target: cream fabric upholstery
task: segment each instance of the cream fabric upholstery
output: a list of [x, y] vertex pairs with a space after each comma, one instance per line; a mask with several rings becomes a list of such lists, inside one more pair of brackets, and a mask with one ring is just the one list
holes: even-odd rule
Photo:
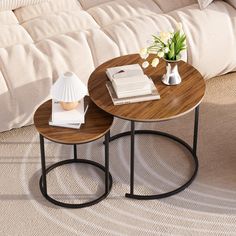
[[213, 1], [214, 0], [198, 0], [199, 5], [201, 9], [203, 9], [210, 5]]
[[[16, 17], [12, 11], [0, 11], [0, 26], [15, 24], [19, 23], [18, 22], [18, 21]], [[2, 48], [2, 45], [1, 46]]]
[[[236, 70], [236, 55], [233, 50], [236, 46], [236, 26], [235, 9], [227, 3], [222, 1], [214, 1], [207, 9], [200, 11], [197, 0], [84, 0], [47, 0], [37, 4], [18, 8], [13, 11], [0, 11], [0, 99], [5, 106], [0, 112], [0, 132], [32, 123], [32, 115], [40, 103], [49, 98], [50, 85], [57, 79], [59, 74], [68, 70], [75, 72], [86, 84], [90, 74], [98, 65], [111, 58], [130, 53], [136, 53], [143, 47], [147, 45], [147, 40], [154, 34], [160, 31], [168, 31], [174, 27], [177, 21], [181, 21], [188, 38], [188, 61], [198, 68], [204, 77], [208, 78]], [[16, 8], [12, 4], [12, 9]]]
[[50, 0], [52, 1], [47, 1], [40, 4], [24, 7], [14, 11], [14, 13], [19, 21], [21, 23], [35, 19], [38, 17], [40, 18], [41, 17], [49, 15], [54, 13], [54, 14], [62, 12], [70, 12], [74, 10], [77, 10], [82, 9], [78, 1], [73, 0], [67, 1], [69, 0], [56, 0], [56, 4], [55, 5], [55, 0]]
[[24, 6], [38, 4], [46, 1], [50, 1], [48, 0], [1, 0], [0, 3], [0, 11], [5, 10], [11, 10]]
[[162, 12], [158, 5], [156, 4], [151, 0], [139, 1], [141, 0], [115, 0], [117, 1], [112, 1], [105, 3], [107, 4], [102, 4], [89, 9], [87, 13], [91, 14], [98, 24], [103, 27], [107, 25], [112, 25], [130, 19], [134, 19], [138, 17], [145, 16], [153, 15], [155, 13], [162, 13]]
[[46, 15], [44, 17], [40, 17], [33, 19], [34, 20], [24, 22], [22, 25], [27, 31], [34, 41], [35, 42], [36, 42], [52, 37], [56, 35], [65, 34], [69, 32], [73, 32], [81, 30], [82, 31], [86, 30], [99, 28], [99, 27], [92, 17], [86, 12], [85, 11], [77, 10], [78, 11], [65, 12], [67, 11], [54, 14]]
[[177, 9], [182, 8], [186, 6], [188, 6], [198, 2], [197, 0], [153, 0], [156, 2], [163, 12], [169, 12]]
[[96, 6], [100, 5], [104, 3], [108, 3], [112, 0], [79, 0], [79, 1], [81, 4], [83, 8], [83, 9], [88, 10], [88, 9], [93, 7]]

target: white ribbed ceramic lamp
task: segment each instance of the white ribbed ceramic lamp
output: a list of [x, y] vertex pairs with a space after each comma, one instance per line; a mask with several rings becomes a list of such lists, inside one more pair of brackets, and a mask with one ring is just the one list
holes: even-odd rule
[[74, 73], [70, 72], [65, 72], [67, 73], [62, 74], [54, 84], [52, 87], [51, 92], [52, 98], [60, 102], [64, 110], [70, 110], [75, 109], [78, 104], [78, 102], [88, 94], [88, 92], [87, 88], [84, 84]]

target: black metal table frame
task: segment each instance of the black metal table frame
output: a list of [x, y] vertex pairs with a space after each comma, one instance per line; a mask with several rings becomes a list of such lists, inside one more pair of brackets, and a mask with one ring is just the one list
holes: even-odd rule
[[[115, 135], [109, 138], [110, 142], [118, 139], [125, 136], [130, 136], [131, 138], [131, 142], [130, 165], [130, 193], [126, 193], [125, 197], [141, 200], [151, 200], [164, 198], [169, 197], [178, 193], [184, 190], [185, 189], [193, 182], [197, 175], [199, 165], [197, 155], [198, 132], [199, 120], [199, 107], [198, 105], [195, 109], [194, 128], [193, 143], [193, 147], [192, 147], [184, 141], [181, 139], [173, 135], [166, 133], [158, 131], [150, 130], [135, 130], [135, 121], [130, 120], [131, 124], [131, 131], [126, 132]], [[149, 134], [162, 136], [175, 141], [176, 142], [182, 145], [189, 151], [194, 162], [194, 170], [192, 175], [186, 183], [176, 189], [169, 192], [159, 194], [151, 195], [142, 195], [134, 194], [134, 169], [135, 147], [135, 135], [139, 135], [140, 134]]]
[[[109, 143], [110, 131], [108, 131], [105, 135], [105, 166], [93, 161], [85, 159], [78, 159], [77, 156], [77, 145], [73, 143], [74, 149], [74, 159], [70, 159], [61, 161], [54, 164], [46, 168], [45, 151], [44, 140], [44, 136], [40, 134], [40, 142], [41, 162], [42, 174], [40, 178], [39, 184], [41, 192], [46, 199], [52, 203], [59, 206], [69, 208], [82, 208], [90, 206], [96, 204], [106, 198], [110, 192], [112, 185], [113, 182], [112, 177], [109, 171]], [[72, 164], [72, 163], [83, 164], [87, 164], [93, 166], [102, 170], [105, 174], [105, 193], [96, 199], [88, 202], [78, 204], [74, 204], [62, 202], [57, 200], [50, 196], [49, 195], [47, 189], [47, 174], [54, 169], [58, 167], [63, 165]]]

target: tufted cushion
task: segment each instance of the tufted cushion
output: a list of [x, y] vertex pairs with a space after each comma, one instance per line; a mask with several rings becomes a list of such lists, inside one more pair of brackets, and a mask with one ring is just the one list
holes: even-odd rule
[[1, 0], [0, 3], [0, 11], [7, 10], [13, 10], [20, 7], [30, 5], [38, 4], [43, 2], [50, 1], [48, 0]]
[[66, 11], [48, 15], [42, 16], [44, 17], [39, 17], [30, 21], [24, 22], [22, 25], [27, 31], [33, 39], [36, 43], [37, 42], [46, 38], [49, 38], [56, 35], [65, 34], [70, 32], [97, 28], [99, 27], [92, 17], [86, 12], [84, 11], [80, 11], [76, 11], [66, 12]]
[[40, 4], [23, 7], [20, 8], [15, 10], [14, 13], [18, 19], [20, 23], [21, 23], [32, 20], [35, 18], [45, 16], [62, 12], [68, 12], [72, 11], [81, 10], [81, 6], [77, 0], [51, 0], [49, 1], [43, 2]]
[[89, 9], [88, 12], [96, 21], [99, 25], [103, 27], [107, 25], [110, 25], [118, 23], [130, 19], [134, 19], [141, 16], [146, 16], [151, 15], [157, 13], [162, 13], [162, 12], [158, 5], [157, 5], [151, 0], [144, 0], [146, 1], [138, 0], [118, 0], [114, 1], [110, 1], [104, 4], [100, 4]]

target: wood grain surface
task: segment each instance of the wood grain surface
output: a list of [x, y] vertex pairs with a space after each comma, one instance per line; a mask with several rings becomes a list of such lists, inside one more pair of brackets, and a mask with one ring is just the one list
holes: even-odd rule
[[85, 117], [85, 124], [82, 125], [80, 129], [73, 129], [65, 128], [50, 126], [48, 123], [51, 116], [52, 108], [52, 101], [50, 100], [44, 103], [39, 107], [35, 113], [34, 118], [34, 123], [36, 128], [41, 135], [50, 140], [54, 142], [65, 144], [80, 144], [90, 142], [95, 140], [105, 135], [108, 131], [112, 125], [113, 121], [113, 116], [105, 112], [99, 108], [88, 98], [89, 100], [89, 107]]
[[166, 73], [166, 64], [164, 60], [161, 60], [159, 65], [155, 68], [151, 67], [151, 66], [143, 71], [152, 79], [160, 94], [161, 98], [160, 100], [154, 101], [142, 102], [138, 103], [114, 106], [106, 87], [106, 83], [108, 79], [105, 72], [107, 68], [117, 66], [133, 64], [137, 63], [141, 65], [143, 61], [138, 54], [132, 54], [115, 58], [101, 65], [92, 73], [88, 82], [89, 95], [93, 102], [99, 107], [110, 114], [123, 119], [145, 122], [160, 121], [172, 119], [183, 115], [191, 111], [201, 103], [205, 93], [205, 81], [199, 72], [192, 66], [182, 61], [178, 62], [179, 72], [182, 78], [182, 83], [175, 86], [167, 86], [163, 84], [161, 80], [164, 73]]

